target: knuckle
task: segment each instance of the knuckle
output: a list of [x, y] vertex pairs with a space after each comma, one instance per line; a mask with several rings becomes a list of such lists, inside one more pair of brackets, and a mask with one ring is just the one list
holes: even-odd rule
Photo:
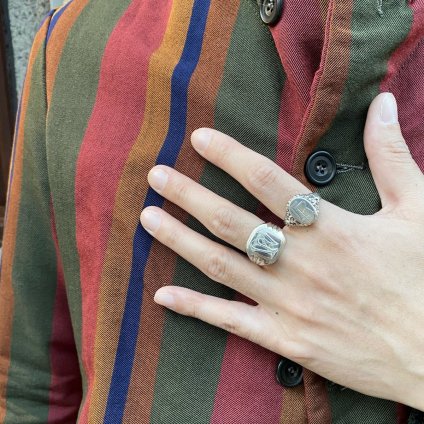
[[191, 301], [188, 310], [189, 308], [189, 315], [197, 319], [202, 319], [203, 316], [200, 304], [197, 300], [198, 299], [195, 299]]
[[189, 187], [187, 183], [183, 181], [174, 181], [173, 187], [173, 191], [175, 195], [175, 199], [177, 203], [182, 204], [186, 202], [188, 198], [189, 194]]
[[231, 267], [230, 262], [231, 262], [229, 253], [227, 252], [225, 248], [213, 248], [206, 256], [205, 272], [207, 276], [214, 280], [219, 282], [223, 281], [227, 281], [230, 275], [230, 271]]
[[226, 142], [226, 140], [223, 140], [219, 137], [214, 135], [212, 140], [211, 143], [214, 147], [214, 158], [217, 164], [221, 164], [225, 163], [228, 156], [232, 147], [231, 143]]
[[332, 230], [327, 232], [328, 242], [329, 246], [336, 250], [340, 252], [346, 249], [350, 243], [351, 239], [348, 229], [338, 226], [334, 226]]
[[313, 351], [311, 347], [310, 339], [309, 335], [305, 335], [297, 336], [297, 334], [302, 332], [301, 328], [293, 330], [296, 336], [285, 339], [280, 338], [276, 345], [278, 350], [276, 351], [282, 352], [284, 356], [295, 362], [304, 366], [312, 362], [314, 356]]
[[305, 306], [304, 310], [299, 311], [299, 316], [305, 321], [312, 322], [316, 322], [323, 310], [320, 300], [321, 295], [333, 298], [338, 298], [343, 295], [343, 289], [337, 277], [339, 270], [334, 270], [338, 266], [333, 267], [323, 264], [313, 266], [304, 268], [304, 274], [314, 289], [315, 295], [315, 299], [309, 299], [310, 301], [307, 306]]
[[217, 236], [222, 239], [228, 240], [234, 232], [234, 228], [236, 220], [234, 214], [231, 209], [225, 206], [220, 206], [213, 211], [211, 219], [211, 229], [213, 233]]
[[164, 244], [172, 248], [173, 247], [177, 246], [180, 238], [180, 235], [178, 231], [174, 228], [172, 230], [168, 230], [163, 232], [164, 242]]
[[316, 307], [311, 303], [306, 304], [301, 304], [293, 302], [289, 307], [288, 305], [288, 310], [291, 316], [295, 317], [299, 322], [310, 324], [316, 322]]
[[311, 368], [311, 365], [315, 362], [316, 358], [316, 355], [313, 349], [312, 349], [304, 343], [304, 344], [295, 351], [290, 356], [293, 361], [299, 364], [302, 364], [304, 367]]
[[322, 228], [321, 229], [325, 235], [325, 239], [323, 240], [327, 245], [327, 249], [329, 248], [339, 255], [347, 251], [351, 252], [355, 247], [356, 242], [358, 238], [358, 229], [360, 232], [361, 229], [357, 227], [355, 222], [353, 222], [354, 217], [350, 217], [353, 218], [348, 222], [350, 223], [343, 226], [341, 222], [340, 225], [335, 225], [334, 221], [329, 220], [322, 224]]
[[231, 333], [238, 334], [239, 334], [240, 330], [240, 321], [234, 314], [228, 313], [223, 317], [221, 324], [221, 328]]
[[390, 138], [387, 143], [383, 144], [389, 159], [394, 162], [402, 162], [407, 159], [409, 160], [411, 156], [409, 148], [404, 139], [400, 136]]
[[257, 194], [262, 192], [270, 186], [274, 185], [278, 177], [276, 168], [274, 164], [267, 161], [262, 162], [258, 166], [251, 169], [247, 176], [247, 181], [250, 191]]

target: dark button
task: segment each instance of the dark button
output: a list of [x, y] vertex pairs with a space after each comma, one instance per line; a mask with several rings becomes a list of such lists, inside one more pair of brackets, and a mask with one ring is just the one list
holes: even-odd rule
[[303, 379], [303, 370], [302, 366], [288, 359], [283, 357], [279, 362], [277, 367], [276, 376], [277, 380], [282, 386], [289, 387], [294, 387], [302, 383]]
[[283, 7], [283, 0], [261, 0], [260, 12], [261, 18], [263, 22], [269, 25], [275, 25], [279, 20], [281, 16]]
[[328, 152], [323, 150], [321, 151], [317, 151], [310, 155], [307, 160], [305, 166], [305, 175], [309, 182], [317, 186], [324, 186], [330, 183], [334, 178], [336, 174], [336, 163], [334, 157]]

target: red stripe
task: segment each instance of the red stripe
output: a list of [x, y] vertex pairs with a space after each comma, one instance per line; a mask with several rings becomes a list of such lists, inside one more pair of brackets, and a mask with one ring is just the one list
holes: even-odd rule
[[299, 130], [302, 124], [302, 118], [305, 110], [303, 105], [295, 93], [295, 87], [291, 84], [286, 82], [283, 89], [280, 111], [278, 135], [278, 141], [276, 153], [276, 163], [288, 172], [292, 171], [293, 156], [295, 151], [296, 141]]
[[280, 21], [275, 27], [270, 29], [280, 56], [287, 78], [283, 91], [280, 112], [278, 141], [276, 157], [276, 163], [288, 172], [292, 172], [297, 140], [310, 98], [310, 90], [314, 80], [315, 73], [319, 67], [324, 40], [321, 6], [319, 2], [311, 2], [310, 7], [304, 7], [303, 0], [297, 0], [290, 2], [286, 2], [284, 6], [284, 13]]
[[[413, 1], [409, 0], [411, 8], [413, 12], [413, 20], [411, 29], [405, 41], [398, 47], [389, 60], [387, 67], [388, 71], [380, 86], [380, 91], [391, 91], [395, 96], [398, 102], [399, 119], [404, 137], [409, 146], [412, 155], [424, 173], [424, 128], [423, 124], [424, 120], [424, 39], [423, 31], [424, 23], [424, 0], [419, 0]], [[411, 90], [411, 80], [414, 84], [414, 89]]]
[[[289, 143], [285, 151], [280, 151], [281, 165], [304, 184], [308, 185], [303, 170], [306, 159], [320, 138], [327, 130], [331, 124], [337, 112], [341, 94], [347, 77], [349, 68], [351, 33], [350, 28], [352, 12], [352, 0], [331, 0], [328, 5], [327, 18], [324, 35], [320, 23], [316, 22], [312, 28], [320, 33], [304, 31], [299, 46], [299, 52], [288, 45], [283, 44], [279, 37], [287, 43], [286, 35], [280, 28], [273, 30], [273, 35], [276, 40], [282, 62], [287, 69], [288, 83], [293, 86], [289, 89], [299, 99], [289, 99], [291, 109], [287, 109], [287, 116], [283, 117], [286, 122], [282, 124], [279, 140], [284, 143]], [[312, 19], [319, 19], [321, 9], [315, 3], [313, 11], [304, 12], [301, 20], [294, 10], [292, 19], [296, 20], [304, 28], [308, 27], [305, 23]], [[292, 139], [293, 128], [289, 128], [287, 124], [295, 125], [296, 140]], [[301, 10], [303, 5], [298, 2], [295, 6]], [[306, 80], [308, 84], [300, 82], [298, 78]], [[315, 71], [311, 81], [311, 70]], [[303, 68], [312, 67], [309, 71]], [[291, 37], [296, 38], [296, 32]], [[308, 59], [309, 53], [313, 59]], [[289, 25], [297, 25], [295, 22]], [[296, 60], [298, 54], [300, 59]], [[300, 118], [302, 122], [299, 127]]]
[[57, 286], [52, 328], [52, 333], [49, 347], [51, 364], [51, 381], [49, 397], [49, 407], [48, 424], [55, 424], [75, 422], [77, 418], [82, 396], [82, 384], [77, 354], [66, 294], [61, 256], [59, 250], [53, 209], [51, 203], [51, 224], [56, 253], [57, 263]]
[[[321, 8], [318, 1], [310, 2], [306, 8], [303, 0], [293, 0], [284, 4], [284, 12], [277, 26], [270, 28], [277, 47], [288, 80], [293, 89], [293, 94], [297, 97], [294, 103], [298, 103], [301, 107], [303, 113], [310, 99], [310, 90], [314, 77], [316, 71], [320, 65], [321, 53], [324, 41], [324, 33], [322, 25], [321, 12]], [[294, 109], [291, 113], [298, 113], [299, 109]]]
[[322, 5], [317, 1], [311, 3], [310, 7], [305, 8], [302, 0], [285, 3], [284, 13], [280, 21], [271, 31], [287, 76], [287, 80], [282, 95], [280, 118], [279, 137], [277, 149], [276, 162], [284, 169], [289, 172], [293, 172], [294, 155], [296, 154], [296, 147], [304, 118], [311, 98], [311, 88], [316, 77], [316, 73], [320, 65], [322, 48], [324, 48], [324, 33], [322, 19]]
[[82, 311], [83, 319], [82, 332], [83, 344], [82, 355], [88, 381], [88, 392], [80, 420], [86, 422], [92, 387], [94, 368], [94, 341], [96, 329], [99, 287], [102, 268], [111, 226], [115, 196], [121, 174], [131, 148], [138, 136], [144, 116], [149, 59], [153, 51], [160, 45], [167, 21], [169, 4], [165, 7], [151, 7], [150, 3], [140, 0], [134, 0], [116, 26], [109, 39], [105, 50], [100, 71], [98, 94], [81, 148], [76, 168], [75, 196], [76, 200], [76, 234], [78, 250], [80, 254], [80, 267], [82, 294]]
[[[275, 373], [279, 357], [278, 355], [234, 334], [229, 334], [221, 368], [221, 374], [215, 399], [214, 409], [211, 419], [211, 424], [221, 424], [224, 416], [226, 423], [239, 424], [245, 424], [245, 417], [255, 417], [255, 422], [271, 424], [276, 424], [280, 421], [282, 402], [282, 388], [276, 380]], [[237, 293], [234, 300], [252, 304], [256, 304], [249, 299]]]

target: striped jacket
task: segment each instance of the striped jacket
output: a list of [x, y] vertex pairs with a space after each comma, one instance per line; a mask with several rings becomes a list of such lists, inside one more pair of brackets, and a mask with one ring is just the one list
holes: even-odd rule
[[424, 0], [285, 0], [280, 20], [273, 27], [262, 23], [257, 0], [74, 0], [46, 15], [34, 40], [17, 117], [8, 193], [0, 286], [0, 424], [48, 423], [215, 424], [415, 424], [424, 422], [419, 412], [391, 401], [369, 397], [339, 386], [305, 369], [302, 384], [291, 388], [280, 385], [275, 377], [278, 355], [198, 320], [173, 313], [152, 301], [157, 288], [171, 283], [229, 299], [243, 296], [213, 281], [149, 235], [139, 224], [140, 211], [148, 205], [158, 205], [203, 235], [213, 237], [198, 221], [154, 192], [147, 184], [147, 173], [156, 163], [167, 164], [265, 220], [277, 222], [277, 218], [224, 172], [204, 160], [190, 145], [189, 136], [196, 127], [214, 127], [268, 157], [307, 185], [303, 165], [315, 149], [328, 150], [338, 163], [335, 179], [317, 190], [324, 199], [356, 213], [372, 214], [381, 206], [365, 157], [362, 136], [368, 105], [380, 91], [392, 91], [398, 99], [400, 124], [415, 160], [424, 170]]

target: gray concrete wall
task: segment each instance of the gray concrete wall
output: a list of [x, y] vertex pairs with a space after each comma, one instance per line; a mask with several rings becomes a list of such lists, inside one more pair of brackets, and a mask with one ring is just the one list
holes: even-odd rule
[[51, 7], [55, 8], [62, 4], [63, 0], [23, 0], [0, 0], [4, 15], [3, 30], [5, 34], [8, 77], [10, 88], [10, 99], [12, 114], [16, 113], [18, 99], [22, 87], [30, 49], [35, 33], [39, 26], [44, 16], [47, 14]]

